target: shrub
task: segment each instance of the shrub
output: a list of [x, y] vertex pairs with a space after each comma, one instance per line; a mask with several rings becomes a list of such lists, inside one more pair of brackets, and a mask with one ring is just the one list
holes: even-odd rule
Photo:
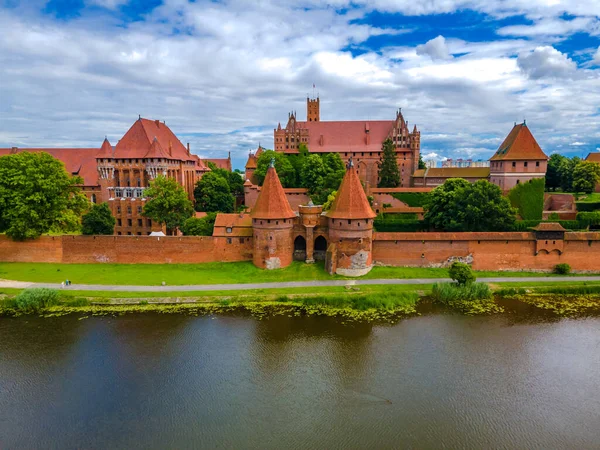
[[468, 264], [459, 262], [453, 262], [449, 270], [449, 274], [450, 278], [457, 282], [459, 285], [463, 285], [473, 283], [476, 279], [476, 278], [471, 268]]
[[591, 202], [578, 201], [576, 204], [577, 211], [593, 211], [600, 210], [600, 202]]
[[587, 226], [591, 226], [600, 225], [600, 212], [579, 212], [576, 217], [577, 221], [581, 224]]
[[531, 228], [535, 227], [541, 223], [541, 220], [518, 220], [520, 221], [516, 221], [513, 227], [513, 231], [517, 231], [521, 232], [526, 231], [530, 231], [530, 227]]
[[566, 274], [570, 273], [571, 269], [570, 265], [566, 263], [562, 263], [555, 265], [553, 272], [555, 273], [558, 274]]
[[216, 218], [217, 213], [211, 212], [205, 216], [201, 218], [191, 217], [187, 219], [183, 224], [181, 228], [182, 233], [187, 236], [212, 236], [214, 228], [214, 225]]
[[519, 214], [523, 220], [541, 220], [543, 211], [544, 202], [545, 178], [540, 178], [531, 180], [525, 183], [519, 184], [509, 191], [508, 197], [513, 207], [517, 208]]
[[554, 212], [551, 212], [548, 217], [548, 221], [556, 221], [560, 220], [560, 215], [558, 213]]
[[26, 313], [37, 312], [47, 307], [58, 304], [60, 299], [60, 294], [58, 290], [43, 288], [34, 288], [30, 289], [26, 289], [19, 294], [15, 299], [16, 305], [18, 309]]
[[382, 219], [376, 218], [374, 224], [375, 231], [382, 232], [418, 232], [424, 230], [424, 222], [419, 220], [404, 220], [390, 221]]
[[435, 301], [468, 314], [483, 314], [503, 311], [493, 300], [492, 293], [488, 285], [484, 283], [471, 283], [464, 285], [459, 285], [451, 283], [435, 283], [432, 288], [431, 298]]

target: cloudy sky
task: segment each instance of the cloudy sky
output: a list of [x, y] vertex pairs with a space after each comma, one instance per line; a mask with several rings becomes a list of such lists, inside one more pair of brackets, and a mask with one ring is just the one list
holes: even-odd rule
[[288, 111], [297, 110], [299, 119], [305, 120], [305, 100], [314, 83], [321, 99], [322, 120], [392, 119], [400, 106], [407, 120], [422, 130], [422, 152], [427, 158], [460, 157], [488, 159], [515, 122], [525, 120], [547, 154], [584, 155], [600, 147], [600, 0], [329, 0], [233, 0], [227, 1], [139, 0], [0, 0], [0, 146], [99, 146], [106, 134], [113, 146], [139, 116], [165, 121], [184, 143], [190, 141], [193, 152], [206, 157], [223, 157], [231, 150], [235, 167], [243, 167], [248, 151], [260, 144], [272, 148], [274, 126], [287, 120]]

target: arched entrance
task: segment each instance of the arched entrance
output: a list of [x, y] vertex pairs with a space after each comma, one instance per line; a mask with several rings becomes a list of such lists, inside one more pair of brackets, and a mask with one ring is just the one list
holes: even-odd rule
[[304, 261], [306, 258], [306, 241], [304, 237], [299, 235], [294, 241], [294, 248], [293, 259], [299, 261]]
[[317, 260], [325, 260], [327, 248], [327, 241], [325, 237], [323, 236], [319, 236], [315, 239], [314, 246], [314, 259]]

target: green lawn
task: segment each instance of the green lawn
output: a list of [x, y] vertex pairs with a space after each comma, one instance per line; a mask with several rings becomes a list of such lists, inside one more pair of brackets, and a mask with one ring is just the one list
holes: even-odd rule
[[[163, 281], [169, 286], [196, 284], [216, 284], [249, 283], [343, 279], [341, 276], [330, 276], [324, 271], [323, 264], [306, 264], [302, 262], [295, 262], [288, 268], [277, 270], [264, 270], [256, 268], [250, 261], [231, 263], [182, 264], [59, 264], [37, 263], [0, 263], [0, 279], [23, 281], [59, 283], [67, 278], [75, 284], [151, 285], [160, 285]], [[435, 268], [376, 267], [362, 279], [419, 278], [446, 278], [448, 274], [447, 269]], [[551, 275], [532, 272], [504, 272], [482, 271], [476, 273], [478, 277], [529, 276]]]
[[580, 194], [579, 199], [576, 201], [583, 202], [600, 202], [600, 193], [592, 193], [590, 194]]

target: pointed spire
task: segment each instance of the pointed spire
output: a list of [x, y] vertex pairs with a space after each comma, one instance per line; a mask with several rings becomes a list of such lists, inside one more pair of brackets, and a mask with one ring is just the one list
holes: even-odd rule
[[415, 124], [413, 129], [413, 133], [417, 133], [418, 132], [416, 124]]
[[97, 157], [102, 158], [111, 158], [113, 155], [113, 149], [106, 136], [103, 142]]
[[347, 165], [347, 170], [339, 188], [335, 199], [330, 209], [325, 214], [328, 218], [353, 219], [367, 219], [377, 217], [369, 203], [353, 163], [352, 158], [350, 158]]
[[160, 144], [156, 136], [155, 136], [153, 140], [149, 150], [144, 156], [144, 158], [164, 158], [168, 159], [171, 157], [164, 150]]
[[282, 219], [295, 218], [296, 215], [290, 206], [274, 166], [272, 164], [268, 169], [262, 187], [251, 214], [253, 219]]

